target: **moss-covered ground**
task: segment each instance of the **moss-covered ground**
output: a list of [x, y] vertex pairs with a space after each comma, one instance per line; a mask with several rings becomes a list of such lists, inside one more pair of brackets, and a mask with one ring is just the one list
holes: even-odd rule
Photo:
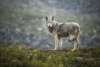
[[100, 67], [100, 47], [92, 48], [88, 47], [90, 48], [84, 47], [82, 49], [82, 47], [77, 51], [73, 52], [69, 51], [73, 48], [71, 47], [67, 47], [62, 50], [56, 50], [46, 49], [42, 49], [31, 47], [26, 46], [22, 45], [18, 46], [6, 45], [0, 45], [0, 67]]

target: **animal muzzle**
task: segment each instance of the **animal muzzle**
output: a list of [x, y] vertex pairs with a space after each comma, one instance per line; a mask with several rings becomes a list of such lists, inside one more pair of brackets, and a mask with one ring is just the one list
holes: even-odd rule
[[49, 23], [47, 25], [48, 27], [52, 27], [53, 24]]

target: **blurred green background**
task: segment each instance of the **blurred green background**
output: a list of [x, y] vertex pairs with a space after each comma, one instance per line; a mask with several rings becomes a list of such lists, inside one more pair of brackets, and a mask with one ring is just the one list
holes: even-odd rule
[[[30, 46], [42, 48], [54, 48], [54, 39], [50, 33], [48, 31], [46, 27], [45, 16], [52, 17], [50, 16], [55, 16], [55, 20], [60, 21], [58, 22], [63, 22], [65, 23], [73, 21], [79, 23], [79, 24], [81, 28], [81, 33], [79, 38], [79, 42], [81, 46], [100, 46], [100, 15], [99, 0], [0, 0], [0, 43], [3, 44], [8, 44], [19, 45], [24, 44]], [[69, 46], [73, 46], [72, 43], [69, 43], [67, 38], [64, 38], [63, 41], [64, 47]]]

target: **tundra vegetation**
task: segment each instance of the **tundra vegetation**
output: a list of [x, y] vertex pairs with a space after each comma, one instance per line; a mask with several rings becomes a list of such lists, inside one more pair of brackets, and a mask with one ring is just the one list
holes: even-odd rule
[[79, 49], [79, 51], [73, 52], [72, 52], [69, 50], [73, 48], [72, 47], [68, 47], [63, 49], [64, 50], [55, 50], [55, 51], [48, 49], [40, 49], [32, 47], [30, 47], [23, 45], [18, 46], [10, 45], [0, 45], [0, 67], [100, 67], [100, 47], [94, 48], [93, 47], [89, 48], [84, 47]]

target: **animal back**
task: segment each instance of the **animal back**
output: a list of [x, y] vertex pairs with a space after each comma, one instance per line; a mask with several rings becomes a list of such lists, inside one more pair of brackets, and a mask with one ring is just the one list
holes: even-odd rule
[[65, 37], [69, 36], [69, 30], [68, 26], [65, 25], [67, 24], [62, 23], [64, 24], [59, 25], [58, 30], [57, 28], [57, 32], [58, 36]]

